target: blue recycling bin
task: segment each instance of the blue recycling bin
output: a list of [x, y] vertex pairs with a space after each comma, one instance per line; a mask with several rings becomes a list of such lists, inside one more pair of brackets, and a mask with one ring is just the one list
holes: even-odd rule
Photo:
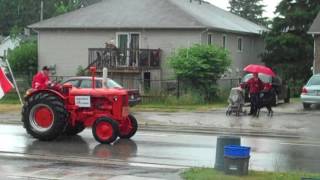
[[250, 155], [251, 148], [249, 147], [234, 145], [224, 146], [224, 170], [225, 174], [240, 175], [248, 175], [248, 171]]

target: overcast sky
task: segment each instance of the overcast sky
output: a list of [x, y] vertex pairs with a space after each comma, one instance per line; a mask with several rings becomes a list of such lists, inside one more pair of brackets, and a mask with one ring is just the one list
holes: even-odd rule
[[[265, 9], [266, 10], [265, 15], [266, 17], [273, 18], [274, 16], [274, 12], [276, 8], [276, 7], [280, 2], [282, 0], [263, 0], [263, 4], [267, 6]], [[229, 0], [205, 0], [223, 9], [228, 10], [227, 8], [229, 5]]]

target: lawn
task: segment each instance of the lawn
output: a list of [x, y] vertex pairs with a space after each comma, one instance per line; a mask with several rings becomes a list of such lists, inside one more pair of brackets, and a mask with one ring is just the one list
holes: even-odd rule
[[20, 112], [21, 110], [21, 105], [18, 97], [16, 93], [8, 93], [10, 94], [6, 94], [1, 100], [0, 98], [0, 113], [3, 112]]
[[222, 172], [214, 170], [215, 169], [205, 168], [193, 168], [186, 171], [181, 174], [182, 178], [186, 180], [301, 180], [302, 177], [307, 178], [316, 178], [320, 179], [320, 174], [316, 174], [301, 172], [286, 172], [288, 173], [280, 172], [261, 172], [251, 171], [248, 176], [236, 176], [226, 175]]
[[0, 104], [20, 104], [18, 96], [15, 92], [11, 92], [13, 93], [9, 93], [5, 95], [1, 100], [0, 98]]

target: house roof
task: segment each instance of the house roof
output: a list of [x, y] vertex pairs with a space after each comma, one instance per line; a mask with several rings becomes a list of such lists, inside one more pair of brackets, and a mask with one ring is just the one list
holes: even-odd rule
[[320, 34], [320, 11], [319, 13], [315, 19], [308, 32], [308, 33], [313, 34]]
[[37, 29], [63, 29], [67, 28], [78, 29], [94, 29], [127, 28], [164, 29], [197, 28], [204, 28], [235, 32], [255, 34], [259, 34], [267, 29], [250, 21], [235, 15], [206, 2], [199, 2], [199, 0], [105, 0], [78, 10], [45, 20], [29, 26], [30, 28]]

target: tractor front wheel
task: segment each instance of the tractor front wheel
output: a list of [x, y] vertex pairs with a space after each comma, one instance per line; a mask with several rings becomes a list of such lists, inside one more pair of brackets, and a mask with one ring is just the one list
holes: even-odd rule
[[62, 100], [58, 97], [56, 95], [44, 92], [40, 92], [28, 98], [25, 103], [23, 107], [22, 116], [22, 121], [26, 129], [28, 134], [29, 134], [35, 138], [46, 141], [52, 140], [58, 137], [63, 131], [66, 125], [67, 121], [67, 112], [65, 108]]
[[103, 117], [96, 120], [92, 128], [92, 132], [95, 139], [99, 142], [103, 144], [109, 144], [113, 142], [117, 139], [119, 133], [118, 123], [111, 119], [104, 117]]
[[133, 115], [129, 114], [128, 118], [127, 116], [127, 121], [126, 126], [124, 126], [120, 127], [120, 138], [127, 139], [132, 138], [130, 137], [134, 136], [137, 131], [138, 127], [138, 124], [136, 119]]

